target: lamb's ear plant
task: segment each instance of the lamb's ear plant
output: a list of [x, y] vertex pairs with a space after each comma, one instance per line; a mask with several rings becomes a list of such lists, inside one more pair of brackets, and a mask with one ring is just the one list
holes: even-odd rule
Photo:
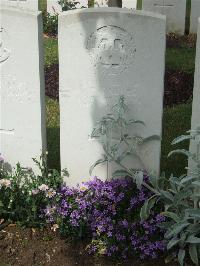
[[155, 191], [153, 195], [146, 201], [141, 210], [141, 219], [147, 219], [152, 209], [156, 203], [161, 202], [164, 207], [164, 211], [161, 213], [169, 220], [161, 226], [166, 230], [165, 237], [167, 241], [167, 250], [175, 249], [179, 249], [177, 254], [180, 265], [184, 265], [184, 261], [188, 255], [195, 265], [199, 265], [200, 251], [200, 126], [197, 129], [188, 131], [189, 135], [183, 135], [173, 140], [172, 145], [180, 143], [183, 141], [190, 140], [196, 143], [196, 149], [195, 153], [182, 149], [178, 149], [170, 152], [169, 156], [176, 154], [182, 154], [188, 157], [192, 165], [192, 169], [187, 168], [187, 174], [179, 177], [171, 176], [169, 179], [163, 176], [158, 178], [154, 177], [150, 177], [148, 185], [151, 187], [151, 191]]
[[106, 115], [98, 122], [91, 135], [91, 137], [100, 141], [102, 145], [104, 152], [103, 157], [98, 160], [91, 166], [90, 171], [91, 175], [93, 170], [97, 165], [104, 163], [113, 163], [117, 165], [120, 170], [113, 172], [113, 177], [123, 177], [127, 176], [135, 178], [139, 189], [142, 184], [143, 178], [143, 174], [141, 169], [133, 169], [128, 167], [125, 162], [128, 157], [137, 157], [142, 165], [142, 160], [139, 153], [140, 147], [146, 143], [153, 140], [160, 140], [160, 136], [154, 135], [145, 138], [137, 134], [134, 135], [129, 133], [134, 126], [138, 125], [145, 126], [144, 122], [140, 120], [132, 119], [127, 119], [129, 109], [125, 102], [124, 96], [120, 96], [117, 103], [112, 107], [112, 113]]

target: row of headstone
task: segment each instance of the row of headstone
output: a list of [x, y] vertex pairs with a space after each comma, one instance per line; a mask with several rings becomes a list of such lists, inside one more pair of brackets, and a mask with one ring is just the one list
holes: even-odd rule
[[[91, 133], [97, 121], [107, 114], [118, 99], [123, 94], [130, 109], [130, 118], [138, 119], [145, 122], [145, 127], [137, 126], [134, 130], [145, 138], [154, 135], [162, 137], [163, 87], [164, 82], [166, 19], [162, 15], [137, 11], [133, 12], [127, 9], [111, 8], [97, 8], [95, 9], [86, 9], [64, 12], [59, 17], [59, 76], [61, 165], [62, 169], [67, 168], [70, 173], [70, 178], [66, 180], [69, 185], [74, 185], [89, 178], [89, 169], [93, 162], [100, 158], [104, 152], [101, 143], [95, 138], [91, 138]], [[18, 161], [25, 167], [35, 168], [31, 158], [38, 157], [45, 148], [45, 127], [44, 80], [42, 46], [42, 18], [40, 12], [9, 8], [1, 9], [0, 42], [0, 72], [1, 76], [0, 99], [0, 151], [12, 168]], [[128, 168], [140, 168], [159, 175], [161, 140], [156, 139], [138, 147], [138, 153], [141, 157], [134, 157], [126, 163]], [[199, 52], [197, 52], [192, 126], [197, 125], [199, 120], [198, 116], [200, 95], [199, 73], [200, 69]], [[117, 168], [114, 164], [108, 163], [96, 167], [93, 174], [103, 179], [111, 178], [111, 171]], [[132, 129], [128, 134], [132, 135]], [[198, 48], [200, 43], [198, 39]]]
[[[47, 11], [51, 14], [59, 13], [62, 12], [61, 6], [58, 4], [58, 0], [47, 0]], [[117, 1], [112, 1], [112, 2], [108, 0], [95, 0], [94, 3], [94, 7], [104, 7], [113, 6], [117, 6]], [[137, 0], [122, 0], [122, 7], [125, 8], [136, 9], [137, 7]], [[88, 6], [88, 0], [77, 0], [78, 4], [76, 4], [76, 7], [77, 9], [82, 8], [87, 8]]]

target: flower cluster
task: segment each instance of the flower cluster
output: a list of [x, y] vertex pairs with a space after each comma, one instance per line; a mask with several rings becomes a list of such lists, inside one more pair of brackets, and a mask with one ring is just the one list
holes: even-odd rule
[[150, 195], [148, 190], [143, 187], [139, 191], [131, 178], [123, 179], [114, 179], [110, 181], [103, 181], [95, 177], [90, 181], [85, 183], [75, 188], [63, 187], [58, 191], [59, 201], [56, 202], [52, 200], [52, 204], [47, 207], [43, 212], [48, 222], [59, 225], [60, 232], [65, 235], [72, 235], [75, 237], [80, 237], [89, 236], [92, 240], [87, 249], [89, 253], [97, 253], [109, 256], [121, 256], [125, 258], [132, 256], [143, 258], [149, 257], [154, 258], [166, 248], [162, 239], [162, 233], [158, 226], [165, 219], [160, 215], [156, 215], [152, 214], [150, 219], [146, 221], [140, 221], [139, 213], [141, 207], [145, 201]]

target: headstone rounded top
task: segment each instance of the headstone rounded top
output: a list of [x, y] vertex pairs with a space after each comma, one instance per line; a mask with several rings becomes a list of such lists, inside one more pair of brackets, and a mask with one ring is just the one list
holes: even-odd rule
[[35, 10], [27, 8], [22, 7], [8, 6], [3, 5], [5, 4], [0, 4], [0, 12], [3, 13], [5, 12], [10, 13], [14, 13], [26, 16], [26, 15], [31, 16], [31, 15], [33, 16], [37, 16], [43, 13], [40, 11]]
[[92, 13], [100, 13], [104, 14], [109, 13], [121, 13], [131, 15], [137, 15], [144, 16], [166, 20], [166, 16], [161, 14], [147, 11], [135, 10], [131, 10], [126, 8], [114, 7], [96, 7], [92, 8], [87, 8], [64, 11], [60, 14], [59, 15], [60, 18], [73, 15], [85, 14]]

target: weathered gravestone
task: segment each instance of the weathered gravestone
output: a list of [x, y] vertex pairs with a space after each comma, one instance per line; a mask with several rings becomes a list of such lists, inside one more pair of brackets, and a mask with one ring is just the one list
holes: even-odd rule
[[34, 10], [38, 10], [38, 0], [1, 0], [1, 5], [11, 7], [16, 7], [30, 9]]
[[122, 0], [122, 6], [123, 8], [136, 9], [137, 7], [137, 0]]
[[[137, 129], [142, 136], [147, 137], [154, 134], [161, 136], [163, 100], [163, 84], [165, 55], [165, 28], [166, 22], [164, 16], [157, 14], [151, 14], [140, 11], [130, 11], [126, 9], [112, 8], [95, 8], [78, 11], [69, 11], [59, 17], [59, 60], [60, 92], [61, 162], [62, 168], [67, 168], [70, 174], [67, 184], [74, 185], [89, 177], [89, 168], [96, 160], [102, 157], [103, 151], [101, 143], [95, 139], [91, 138], [91, 133], [97, 122], [105, 115], [110, 112], [110, 108], [118, 101], [120, 95], [124, 95], [126, 102], [130, 109], [130, 117], [143, 120], [146, 124], [146, 128], [141, 126]], [[141, 148], [140, 153], [143, 163], [133, 157], [129, 163], [130, 168], [141, 168], [158, 173], [160, 162], [160, 140], [148, 143]], [[103, 179], [110, 178], [110, 174], [114, 168], [112, 164], [95, 167], [93, 174]]]
[[183, 35], [185, 31], [185, 27], [186, 7], [186, 0], [143, 0], [142, 5], [142, 9], [146, 11], [156, 12], [161, 14], [166, 15], [167, 21], [167, 32], [174, 32], [178, 34]]
[[45, 145], [44, 88], [42, 44], [43, 39], [42, 30], [42, 19], [41, 12], [35, 11], [27, 11], [14, 8], [8, 8], [6, 9], [0, 9], [0, 14], [1, 18], [0, 25], [0, 77], [1, 81], [0, 88], [0, 151], [5, 157], [10, 166], [15, 166], [18, 161], [23, 167], [34, 167], [32, 157], [39, 157], [44, 149]]
[[191, 3], [191, 8], [190, 23], [190, 33], [197, 33], [198, 19], [200, 16], [200, 0], [192, 0]]
[[[62, 13], [62, 8], [60, 4], [59, 3], [58, 4], [59, 0], [47, 0], [47, 12], [51, 14], [52, 14], [52, 15], [57, 13], [58, 15], [61, 11]], [[88, 0], [78, 0], [73, 2], [76, 2], [77, 2], [76, 7], [78, 9], [83, 8], [87, 8], [88, 6]], [[72, 2], [74, 1], [70, 1]]]
[[[193, 99], [192, 114], [191, 129], [195, 129], [198, 127], [200, 127], [200, 19], [198, 19], [198, 35], [196, 49], [196, 58], [195, 71], [194, 80]], [[190, 146], [190, 151], [193, 153], [195, 153], [197, 148], [195, 142], [193, 141], [191, 141]], [[189, 165], [191, 168], [193, 167], [192, 162], [190, 162]]]

